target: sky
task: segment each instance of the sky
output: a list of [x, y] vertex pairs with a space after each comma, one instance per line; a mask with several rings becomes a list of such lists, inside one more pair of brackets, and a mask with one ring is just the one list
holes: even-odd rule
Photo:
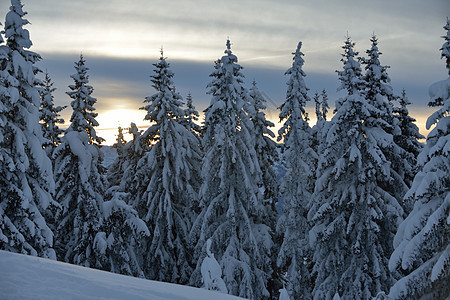
[[[268, 99], [267, 116], [279, 125], [277, 108], [285, 99], [287, 77], [283, 74], [291, 65], [294, 52], [299, 41], [303, 42], [305, 81], [311, 95], [326, 88], [332, 107], [336, 100], [344, 95], [336, 90], [338, 86], [336, 71], [342, 68], [341, 58], [342, 46], [348, 34], [356, 44], [355, 49], [364, 57], [373, 33], [378, 36], [381, 64], [391, 66], [388, 70], [394, 90], [399, 95], [404, 87], [412, 104], [409, 108], [423, 134], [427, 133], [424, 127], [426, 119], [434, 110], [427, 107], [429, 84], [448, 78], [447, 72], [439, 51], [444, 41], [441, 37], [444, 33], [443, 27], [450, 12], [448, 0], [380, 0], [376, 1], [346, 0], [339, 1], [329, 0], [230, 0], [226, 1], [188, 0], [38, 0], [22, 0], [30, 24], [26, 25], [33, 43], [32, 49], [44, 58], [37, 65], [43, 70], [47, 70], [55, 83], [55, 104], [68, 106], [61, 114], [67, 121], [71, 114], [70, 99], [65, 93], [73, 82], [70, 76], [75, 73], [74, 64], [82, 53], [89, 69], [90, 83], [94, 88], [93, 96], [98, 100], [96, 106], [99, 124], [98, 134], [107, 139], [106, 144], [113, 144], [117, 126], [127, 127], [132, 121], [143, 128], [150, 124], [143, 120], [145, 112], [139, 109], [143, 104], [144, 98], [155, 93], [149, 80], [162, 48], [175, 75], [173, 79], [177, 90], [184, 97], [190, 92], [197, 110], [201, 112], [209, 105], [210, 97], [206, 92], [215, 59], [222, 57], [227, 37], [231, 40], [233, 53], [237, 56], [242, 67], [247, 88], [255, 80]], [[2, 24], [9, 7], [9, 0], [0, 0], [0, 16]], [[313, 102], [308, 105], [312, 126], [314, 122]]]

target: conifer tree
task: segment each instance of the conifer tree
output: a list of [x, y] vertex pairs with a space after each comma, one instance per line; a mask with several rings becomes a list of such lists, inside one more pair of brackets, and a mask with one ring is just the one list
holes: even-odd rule
[[131, 141], [126, 143], [124, 139], [122, 126], [118, 128], [118, 136], [116, 142], [113, 146], [117, 150], [118, 156], [108, 170], [107, 174], [108, 188], [105, 193], [103, 208], [104, 219], [101, 234], [96, 241], [102, 245], [102, 252], [106, 259], [105, 269], [115, 273], [145, 278], [142, 262], [143, 249], [150, 234], [147, 226], [132, 206], [134, 197], [138, 183], [136, 176], [137, 164], [142, 157], [144, 152], [148, 147], [142, 144], [141, 134], [135, 124], [131, 123], [129, 130], [133, 137]]
[[413, 210], [401, 224], [396, 234], [394, 241], [395, 250], [389, 261], [389, 267], [392, 271], [397, 270], [403, 275], [390, 290], [389, 296], [394, 299], [444, 299], [450, 295], [450, 288], [448, 284], [450, 280], [450, 226], [449, 222], [450, 206], [450, 158], [449, 154], [450, 136], [450, 98], [449, 94], [450, 86], [450, 19], [444, 27], [446, 31], [445, 42], [441, 48], [442, 56], [446, 61], [449, 78], [435, 83], [429, 88], [430, 104], [439, 108], [428, 119], [426, 125], [428, 129], [435, 126], [428, 135], [426, 144], [418, 158], [419, 171], [415, 177], [411, 188], [406, 194], [405, 199], [410, 199], [414, 204]]
[[119, 126], [118, 128], [118, 132], [116, 142], [117, 143], [113, 144], [113, 149], [114, 147], [119, 155], [122, 153], [123, 148], [126, 143], [126, 141], [124, 138], [123, 132], [123, 128]]
[[[278, 245], [281, 243], [280, 236], [276, 234], [276, 225], [278, 217], [278, 213], [276, 207], [278, 200], [278, 193], [279, 187], [274, 168], [275, 162], [279, 160], [276, 142], [272, 139], [276, 136], [269, 128], [276, 126], [266, 118], [264, 111], [266, 108], [266, 101], [259, 90], [255, 81], [253, 81], [252, 86], [249, 91], [249, 94], [254, 111], [254, 114], [251, 118], [254, 127], [255, 143], [255, 149], [262, 176], [262, 181], [258, 184], [263, 193], [263, 202], [267, 207], [268, 219], [265, 223], [270, 227], [273, 241]], [[273, 299], [278, 292], [280, 282], [279, 275], [276, 271], [276, 256], [272, 255], [272, 263], [273, 273], [268, 283], [268, 289]], [[278, 249], [274, 247], [271, 253], [278, 253]]]
[[[410, 103], [405, 90], [402, 90], [402, 94], [398, 99], [399, 107], [394, 107], [395, 116], [399, 122], [399, 126], [401, 134], [394, 134], [394, 142], [403, 149], [402, 154], [403, 163], [401, 168], [399, 168], [399, 174], [403, 179], [408, 188], [411, 187], [416, 172], [417, 158], [420, 152], [423, 147], [419, 140], [425, 138], [419, 131], [418, 127], [414, 123], [416, 120], [409, 115], [409, 112], [407, 107]], [[413, 203], [409, 203], [405, 200], [403, 204], [406, 214], [411, 211]]]
[[328, 122], [326, 120], [329, 107], [328, 102], [328, 96], [325, 89], [320, 93], [316, 92], [313, 98], [315, 102], [316, 106], [316, 111], [317, 123], [313, 126], [312, 131], [312, 144], [311, 146], [318, 156], [323, 153], [325, 145], [324, 140], [326, 138], [326, 134]]
[[321, 107], [321, 103], [319, 93], [316, 91], [314, 94], [313, 98], [315, 105], [315, 111], [317, 122], [318, 122], [323, 119]]
[[327, 119], [327, 115], [329, 107], [330, 108], [328, 104], [328, 97], [327, 93], [325, 89], [324, 88], [321, 94], [322, 99], [321, 104], [321, 112], [322, 118], [326, 121]]
[[195, 122], [199, 120], [199, 114], [192, 102], [192, 96], [189, 92], [186, 98], [186, 107], [185, 111], [186, 121], [186, 127], [187, 127], [189, 131], [193, 132], [195, 135], [199, 137], [201, 133], [201, 126], [196, 123]]
[[[46, 219], [55, 203], [51, 195], [55, 186], [52, 176], [52, 168], [51, 163], [42, 147], [43, 137], [39, 122], [39, 102], [38, 81], [34, 75], [39, 71], [34, 65], [40, 58], [39, 54], [28, 50], [32, 45], [28, 31], [22, 27], [30, 23], [24, 18], [25, 14], [20, 0], [11, 0], [10, 11], [6, 14], [5, 28], [0, 35], [0, 249], [20, 253], [55, 259], [56, 255], [53, 249], [53, 232], [49, 227]], [[6, 45], [1, 45], [4, 41], [1, 35], [6, 37]]]
[[314, 200], [308, 214], [308, 219], [312, 225], [310, 233], [311, 243], [314, 250], [313, 261], [313, 274], [315, 281], [312, 295], [314, 299], [331, 299], [339, 296], [346, 299], [371, 299], [379, 293], [387, 291], [392, 283], [391, 275], [387, 267], [388, 243], [392, 241], [392, 231], [402, 213], [402, 209], [396, 199], [378, 185], [378, 178], [384, 180], [390, 176], [389, 168], [390, 164], [384, 155], [380, 145], [392, 140], [392, 136], [375, 123], [369, 121], [383, 112], [368, 101], [362, 89], [364, 85], [360, 76], [361, 72], [360, 65], [355, 59], [354, 44], [347, 38], [342, 59], [344, 69], [338, 73], [342, 88], [348, 92], [346, 97], [338, 101], [339, 105], [327, 129], [324, 152], [318, 159], [318, 178], [315, 185]]
[[106, 190], [105, 201], [102, 207], [103, 216], [104, 220], [102, 226], [102, 230], [97, 235], [95, 240], [96, 246], [100, 254], [104, 255], [104, 260], [103, 269], [116, 273], [138, 277], [145, 278], [143, 269], [140, 249], [143, 247], [150, 234], [146, 223], [139, 217], [137, 212], [128, 202], [130, 198], [130, 193], [120, 191], [119, 186], [115, 186]]
[[53, 92], [57, 89], [53, 87], [53, 83], [50, 76], [46, 70], [44, 79], [42, 85], [39, 91], [41, 99], [40, 106], [40, 118], [43, 135], [46, 140], [43, 145], [46, 151], [47, 155], [51, 158], [54, 150], [61, 142], [61, 138], [60, 138], [64, 131], [57, 126], [64, 123], [64, 119], [60, 117], [60, 112], [67, 106], [55, 106], [54, 103]]
[[103, 155], [98, 144], [104, 140], [97, 135], [94, 127], [98, 126], [94, 105], [97, 100], [91, 96], [93, 88], [89, 83], [84, 57], [80, 54], [80, 60], [75, 63], [76, 74], [70, 76], [74, 81], [74, 85], [69, 85], [70, 91], [66, 93], [73, 99], [71, 105], [73, 109], [70, 126], [65, 132], [60, 144], [55, 150], [54, 156], [55, 160], [55, 173], [56, 191], [55, 200], [62, 206], [56, 217], [57, 223], [57, 229], [56, 242], [58, 259], [70, 263], [96, 268], [103, 269], [105, 264], [101, 246], [97, 239], [102, 237], [100, 233], [103, 219], [102, 212], [104, 188], [104, 169], [102, 165]]
[[128, 133], [132, 134], [132, 138], [126, 145], [123, 136], [123, 131], [120, 126], [116, 145], [118, 152], [118, 156], [108, 170], [107, 176], [108, 182], [108, 188], [105, 193], [105, 201], [103, 205], [104, 217], [102, 236], [97, 240], [103, 243], [103, 252], [107, 261], [105, 269], [117, 273], [143, 278], [145, 278], [143, 259], [147, 241], [150, 237], [150, 233], [146, 224], [133, 206], [135, 202], [137, 192], [142, 186], [140, 178], [136, 174], [138, 167], [138, 162], [148, 150], [148, 145], [146, 145], [141, 133], [135, 124], [131, 123]]
[[[370, 105], [378, 109], [378, 116], [377, 114], [364, 121], [372, 123], [370, 126], [380, 128], [393, 136], [401, 134], [398, 118], [393, 113], [393, 101], [398, 98], [394, 94], [393, 89], [390, 83], [390, 78], [387, 72], [388, 66], [381, 65], [379, 58], [382, 53], [379, 51], [377, 38], [374, 34], [371, 39], [371, 48], [366, 51], [368, 58], [363, 58], [362, 62], [365, 67], [366, 72], [362, 78], [364, 85], [364, 95]], [[389, 176], [379, 181], [379, 185], [397, 199], [397, 201], [403, 205], [403, 197], [407, 191], [408, 187], [404, 179], [404, 171], [410, 168], [409, 164], [404, 158], [408, 153], [392, 140], [387, 141], [379, 140], [382, 143], [378, 145], [386, 158], [391, 164], [389, 172]]]
[[272, 122], [266, 119], [264, 111], [266, 109], [265, 100], [258, 88], [255, 81], [254, 81], [249, 92], [254, 108], [255, 114], [251, 119], [252, 119], [255, 131], [255, 148], [262, 175], [262, 184], [261, 186], [264, 190], [263, 202], [271, 208], [272, 212], [276, 211], [275, 206], [278, 196], [278, 185], [275, 172], [274, 173], [273, 166], [278, 159], [277, 144], [273, 139], [276, 135], [268, 128], [276, 126]]
[[145, 152], [149, 150], [149, 148], [142, 134], [134, 123], [130, 124], [129, 132], [132, 136], [131, 140], [122, 146], [122, 150], [118, 152], [118, 156], [111, 166], [109, 168], [107, 173], [108, 189], [114, 187], [114, 190], [116, 190], [130, 194], [130, 199], [134, 199], [137, 192], [140, 188], [141, 181], [136, 173], [137, 171], [138, 162], [143, 156]]
[[284, 139], [284, 148], [283, 159], [286, 164], [286, 173], [282, 180], [280, 190], [281, 194], [284, 198], [283, 213], [279, 220], [278, 231], [284, 237], [277, 261], [279, 267], [287, 273], [287, 284], [286, 289], [292, 299], [309, 298], [311, 290], [310, 273], [305, 263], [309, 258], [309, 251], [307, 234], [309, 230], [306, 218], [307, 211], [313, 189], [316, 154], [312, 148], [312, 142], [311, 129], [308, 124], [308, 117], [305, 107], [310, 98], [307, 94], [308, 89], [304, 81], [305, 74], [302, 68], [304, 63], [301, 50], [302, 42], [299, 42], [293, 58], [292, 67], [287, 70], [285, 75], [289, 75], [287, 86], [286, 101], [280, 106], [280, 120], [285, 122], [278, 132], [278, 140]]
[[267, 216], [267, 207], [263, 205], [258, 189], [258, 184], [262, 179], [253, 140], [254, 128], [249, 116], [256, 114], [250, 105], [251, 100], [246, 89], [242, 85], [243, 81], [242, 68], [237, 62], [237, 57], [231, 52], [231, 42], [227, 40], [225, 54], [215, 63], [212, 82], [208, 85], [209, 93], [212, 97], [210, 106], [206, 109], [203, 145], [205, 154], [202, 166], [203, 183], [200, 190], [200, 214], [195, 223], [191, 232], [191, 241], [195, 242], [195, 259], [197, 266], [191, 278], [191, 285], [201, 286], [201, 264], [207, 253], [207, 240], [211, 239], [211, 251], [215, 254], [223, 272], [223, 279], [230, 294], [253, 299], [263, 299], [268, 298], [267, 281], [271, 274], [270, 258], [273, 243], [271, 239], [270, 228], [264, 221]]
[[140, 216], [146, 223], [150, 231], [150, 237], [148, 241], [143, 259], [144, 271], [149, 279], [183, 284], [187, 282], [191, 273], [190, 256], [187, 246], [189, 230], [192, 217], [189, 209], [191, 202], [196, 201], [199, 184], [199, 170], [201, 155], [198, 145], [198, 139], [182, 124], [184, 120], [184, 112], [182, 108], [182, 96], [176, 92], [172, 79], [174, 75], [161, 50], [161, 56], [158, 63], [154, 64], [155, 70], [151, 80], [156, 93], [145, 98], [146, 107], [140, 108], [147, 111], [145, 119], [154, 123], [144, 134], [148, 144], [152, 144], [150, 150], [146, 152], [138, 164], [137, 174], [143, 178], [134, 203]]
[[318, 153], [320, 141], [322, 140], [320, 136], [323, 128], [324, 122], [322, 115], [320, 96], [318, 92], [316, 91], [313, 96], [312, 99], [314, 101], [315, 105], [316, 124], [312, 127], [311, 131], [312, 139], [311, 147], [313, 148], [316, 153]]

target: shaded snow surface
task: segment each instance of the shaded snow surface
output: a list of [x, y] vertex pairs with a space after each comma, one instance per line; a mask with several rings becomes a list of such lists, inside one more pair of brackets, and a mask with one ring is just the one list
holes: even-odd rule
[[236, 297], [202, 289], [136, 278], [82, 267], [46, 259], [3, 251], [0, 251], [0, 299], [124, 299], [128, 300], [137, 299], [150, 299], [154, 300], [171, 299], [224, 300], [243, 299]]
[[108, 169], [114, 162], [115, 160], [118, 156], [117, 152], [115, 148], [111, 146], [103, 146], [100, 148], [104, 155], [104, 157], [103, 166]]

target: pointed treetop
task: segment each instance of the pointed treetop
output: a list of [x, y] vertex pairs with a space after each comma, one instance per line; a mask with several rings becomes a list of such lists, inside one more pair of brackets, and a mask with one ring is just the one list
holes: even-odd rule
[[302, 44], [301, 40], [298, 44], [296, 51], [292, 53], [294, 55], [293, 60], [294, 60], [294, 64], [302, 66], [304, 63], [304, 59], [303, 61], [302, 56], [304, 56], [304, 55], [301, 51]]
[[160, 60], [164, 60], [167, 58], [165, 57], [164, 56], [164, 52], [163, 45], [161, 45], [160, 51], [161, 57], [160, 55]]
[[399, 103], [401, 107], [402, 108], [406, 108], [406, 106], [411, 104], [411, 103], [408, 98], [406, 94], [406, 91], [403, 87], [401, 95], [399, 98]]
[[340, 88], [339, 86], [338, 91], [341, 90], [346, 89], [350, 95], [355, 93], [361, 90], [363, 83], [361, 79], [362, 73], [361, 66], [359, 62], [360, 59], [356, 56], [360, 53], [354, 51], [355, 42], [354, 44], [349, 36], [347, 36], [345, 43], [342, 47], [344, 50], [341, 61], [344, 65], [342, 71], [337, 71], [339, 79], [341, 83]]
[[231, 47], [232, 44], [231, 43], [228, 37], [227, 39], [226, 46], [227, 48], [224, 52], [225, 54], [230, 55], [232, 54]]
[[293, 54], [294, 54], [294, 55], [299, 53], [299, 54], [303, 55], [300, 50], [301, 50], [302, 44], [302, 43], [300, 40], [299, 42], [295, 53], [291, 53]]

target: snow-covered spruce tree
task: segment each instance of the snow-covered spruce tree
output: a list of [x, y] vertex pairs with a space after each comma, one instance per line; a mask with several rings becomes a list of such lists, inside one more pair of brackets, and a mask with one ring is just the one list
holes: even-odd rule
[[123, 151], [123, 148], [126, 143], [127, 143], [125, 139], [124, 140], [123, 129], [120, 125], [118, 128], [118, 132], [115, 145], [114, 143], [113, 146], [113, 148], [115, 148], [119, 156]]
[[128, 202], [130, 198], [130, 193], [120, 191], [120, 186], [113, 186], [107, 190], [102, 208], [104, 221], [103, 222], [102, 230], [96, 237], [95, 241], [97, 250], [106, 257], [104, 261], [103, 269], [116, 273], [143, 278], [145, 277], [143, 270], [140, 248], [141, 249], [143, 245], [150, 235], [148, 228], [145, 222], [139, 217], [137, 212]]
[[66, 92], [73, 100], [71, 104], [73, 111], [71, 118], [71, 123], [61, 139], [61, 143], [54, 151], [55, 174], [56, 190], [55, 200], [62, 206], [56, 217], [57, 222], [56, 245], [57, 254], [59, 260], [71, 263], [100, 269], [104, 268], [104, 257], [101, 252], [102, 248], [97, 246], [96, 237], [100, 232], [103, 217], [102, 211], [104, 188], [104, 169], [101, 164], [103, 157], [99, 144], [104, 140], [97, 135], [94, 127], [98, 126], [94, 105], [97, 100], [91, 96], [93, 88], [89, 83], [84, 57], [80, 56], [80, 60], [75, 63], [76, 74], [70, 76], [74, 81], [74, 85], [69, 85], [70, 91]]
[[328, 95], [325, 89], [323, 89], [321, 95], [322, 99], [321, 104], [321, 113], [322, 119], [326, 121], [327, 119], [327, 114], [330, 107], [329, 108], [328, 99]]
[[134, 123], [130, 124], [129, 132], [132, 136], [131, 140], [122, 146], [122, 150], [118, 151], [118, 156], [111, 166], [109, 168], [107, 174], [108, 190], [113, 187], [116, 190], [130, 194], [130, 199], [135, 199], [136, 192], [140, 189], [140, 185], [144, 185], [140, 179], [136, 173], [139, 160], [143, 157], [144, 153], [149, 150], [149, 148], [144, 137]]
[[347, 96], [337, 101], [339, 105], [335, 114], [329, 124], [326, 137], [324, 153], [320, 155], [318, 163], [318, 178], [315, 185], [314, 200], [308, 214], [312, 227], [310, 232], [311, 244], [314, 250], [313, 261], [313, 274], [315, 281], [312, 295], [314, 299], [332, 299], [336, 294], [345, 299], [370, 299], [381, 292], [387, 292], [392, 282], [391, 276], [387, 266], [389, 251], [387, 243], [392, 241], [392, 233], [396, 226], [396, 222], [403, 212], [396, 199], [378, 185], [379, 179], [383, 180], [390, 175], [390, 164], [384, 155], [380, 145], [392, 142], [392, 136], [375, 123], [367, 121], [384, 112], [370, 104], [360, 88], [364, 86], [358, 76], [361, 72], [359, 63], [355, 59], [354, 44], [348, 38], [345, 44], [343, 58], [344, 69], [338, 72], [342, 88], [348, 91]]
[[312, 128], [312, 144], [311, 146], [318, 156], [323, 153], [325, 145], [324, 141], [326, 138], [327, 125], [328, 125], [327, 119], [327, 115], [329, 107], [328, 102], [328, 96], [324, 88], [320, 95], [316, 92], [314, 95], [313, 99], [315, 103], [316, 107], [316, 114], [317, 122]]
[[60, 118], [60, 112], [67, 106], [55, 106], [54, 103], [53, 92], [57, 89], [53, 87], [53, 83], [50, 76], [46, 70], [45, 77], [39, 90], [40, 95], [41, 99], [40, 106], [40, 118], [43, 135], [46, 140], [43, 145], [46, 151], [47, 155], [51, 158], [54, 150], [61, 142], [60, 138], [64, 131], [59, 128], [58, 124], [64, 124], [64, 119]]
[[[377, 115], [370, 116], [365, 122], [371, 123], [369, 126], [380, 128], [391, 135], [397, 135], [402, 134], [399, 125], [399, 121], [393, 113], [393, 101], [397, 99], [393, 91], [387, 70], [390, 66], [382, 66], [379, 59], [381, 53], [378, 48], [378, 38], [374, 35], [370, 38], [371, 44], [371, 48], [366, 51], [368, 58], [363, 58], [362, 63], [365, 67], [365, 73], [362, 78], [364, 83], [364, 95], [369, 104], [378, 109]], [[397, 143], [389, 141], [388, 143], [383, 141], [379, 146], [386, 158], [391, 164], [389, 177], [378, 178], [380, 186], [394, 196], [403, 207], [403, 198], [408, 188], [404, 180], [405, 170], [412, 168], [404, 158], [408, 154]], [[395, 235], [395, 227], [393, 233]]]
[[[273, 241], [278, 245], [281, 243], [280, 236], [276, 236], [276, 225], [278, 218], [278, 213], [276, 209], [276, 204], [278, 200], [278, 192], [279, 188], [274, 168], [274, 163], [279, 160], [276, 142], [272, 138], [276, 137], [269, 127], [275, 127], [273, 123], [266, 119], [264, 111], [266, 108], [266, 100], [259, 90], [255, 81], [253, 81], [252, 86], [249, 91], [249, 96], [252, 101], [251, 103], [254, 108], [254, 115], [250, 117], [254, 125], [255, 145], [256, 153], [262, 176], [262, 181], [258, 184], [259, 188], [263, 193], [263, 202], [267, 207], [268, 218], [265, 224], [270, 227]], [[278, 272], [276, 272], [276, 256], [272, 254], [272, 267], [274, 272], [268, 282], [268, 289], [273, 299], [277, 294], [281, 285]], [[278, 249], [273, 248], [272, 253], [278, 253]]]
[[286, 164], [287, 171], [281, 182], [280, 192], [284, 197], [283, 214], [280, 218], [277, 228], [278, 233], [284, 236], [277, 260], [278, 265], [286, 274], [287, 283], [286, 288], [291, 299], [307, 299], [311, 297], [311, 284], [310, 273], [306, 262], [309, 260], [308, 226], [306, 216], [314, 187], [315, 175], [316, 154], [312, 148], [312, 140], [311, 129], [308, 124], [308, 116], [305, 110], [306, 101], [310, 101], [304, 79], [306, 75], [302, 69], [304, 62], [301, 50], [302, 42], [299, 42], [293, 58], [293, 65], [284, 73], [288, 75], [286, 99], [280, 108], [280, 120], [285, 122], [278, 132], [278, 140], [284, 139], [284, 148], [283, 159]]
[[[37, 87], [39, 81], [34, 77], [38, 70], [33, 64], [41, 58], [38, 54], [27, 50], [32, 44], [27, 30], [22, 27], [29, 23], [24, 17], [26, 13], [22, 9], [22, 3], [18, 0], [12, 0], [10, 10], [6, 16], [5, 28], [2, 32], [7, 40], [5, 45], [0, 46], [0, 249], [20, 253], [55, 259], [56, 255], [53, 249], [53, 234], [47, 223], [45, 218], [55, 203], [52, 199], [51, 193], [54, 189], [54, 183], [51, 163], [42, 147], [43, 137], [39, 122], [39, 105], [40, 99]], [[0, 34], [0, 44], [4, 42]]]
[[146, 119], [154, 124], [144, 133], [148, 144], [152, 145], [139, 162], [137, 173], [143, 179], [134, 204], [138, 211], [139, 215], [146, 223], [150, 231], [150, 237], [147, 243], [143, 260], [144, 271], [148, 279], [184, 284], [188, 281], [192, 270], [190, 265], [191, 255], [188, 249], [188, 236], [192, 218], [190, 207], [191, 203], [196, 201], [200, 180], [201, 153], [199, 149], [198, 140], [183, 124], [184, 118], [184, 111], [181, 107], [183, 103], [181, 95], [176, 92], [172, 79], [174, 75], [161, 50], [161, 56], [158, 63], [154, 64], [155, 70], [151, 80], [156, 93], [147, 97], [144, 102], [149, 104], [141, 108], [147, 111]]
[[317, 122], [323, 120], [322, 112], [321, 107], [320, 96], [318, 92], [317, 91], [314, 93], [313, 100], [315, 104], [315, 111]]
[[208, 85], [209, 93], [212, 97], [210, 105], [206, 110], [203, 146], [205, 155], [202, 166], [203, 183], [200, 190], [200, 202], [201, 212], [195, 223], [191, 232], [191, 240], [195, 245], [195, 261], [197, 265], [192, 275], [190, 284], [201, 287], [201, 264], [207, 253], [207, 240], [211, 238], [211, 250], [215, 255], [223, 271], [223, 279], [230, 294], [252, 299], [264, 299], [268, 297], [267, 282], [271, 275], [272, 240], [270, 227], [264, 223], [267, 221], [267, 208], [262, 201], [262, 196], [259, 192], [258, 184], [262, 179], [255, 149], [253, 124], [248, 115], [255, 115], [248, 92], [242, 85], [243, 81], [242, 68], [237, 62], [237, 57], [231, 52], [231, 43], [227, 39], [225, 55], [215, 62], [215, 69], [211, 75], [214, 79]]
[[191, 131], [195, 135], [199, 137], [200, 137], [201, 131], [201, 126], [196, 123], [199, 119], [199, 114], [192, 102], [192, 96], [189, 92], [186, 98], [186, 107], [185, 112], [186, 122], [186, 126], [190, 132]]
[[[398, 124], [401, 134], [394, 134], [394, 142], [403, 149], [402, 154], [403, 161], [402, 168], [399, 168], [399, 174], [403, 179], [405, 183], [410, 188], [416, 173], [417, 157], [424, 146], [418, 141], [425, 138], [423, 135], [419, 133], [419, 129], [414, 123], [416, 120], [410, 116], [407, 106], [410, 104], [404, 88], [401, 95], [398, 99], [399, 107], [394, 107], [394, 112], [399, 124]], [[413, 203], [409, 203], [406, 198], [403, 202], [404, 209], [407, 214], [411, 211]]]
[[[269, 128], [275, 126], [273, 123], [266, 119], [264, 111], [266, 109], [265, 100], [254, 81], [249, 91], [249, 96], [251, 97], [255, 114], [251, 119], [254, 125], [255, 143], [255, 148], [259, 164], [262, 174], [262, 184], [259, 188], [263, 188], [264, 192], [263, 200], [265, 204], [270, 206], [273, 213], [276, 212], [275, 206], [278, 196], [278, 185], [275, 173], [273, 169], [273, 164], [278, 160], [277, 143], [271, 139], [275, 137], [275, 134]], [[275, 229], [274, 225], [271, 229]]]
[[[324, 89], [321, 95], [316, 91], [313, 97], [313, 100], [315, 104], [316, 124], [312, 128], [311, 134], [312, 136], [312, 142], [311, 147], [317, 154], [321, 153], [323, 138], [326, 122], [326, 113], [329, 107], [327, 101], [327, 95]], [[321, 101], [321, 97], [323, 97], [322, 99]]]
[[390, 259], [389, 266], [392, 271], [399, 270], [404, 276], [391, 288], [389, 296], [394, 299], [447, 299], [450, 294], [450, 225], [449, 217], [450, 213], [450, 90], [450, 19], [444, 27], [446, 31], [445, 42], [441, 49], [443, 58], [445, 59], [449, 77], [445, 80], [434, 83], [429, 90], [431, 106], [440, 107], [427, 120], [427, 129], [434, 125], [434, 129], [428, 134], [426, 144], [418, 157], [418, 163], [419, 171], [415, 177], [411, 188], [406, 194], [405, 199], [411, 199], [415, 205], [407, 218], [402, 222], [394, 239], [395, 250]]
[[134, 123], [131, 123], [129, 131], [134, 137], [130, 142], [126, 143], [123, 134], [123, 129], [119, 126], [117, 140], [113, 147], [117, 149], [118, 157], [110, 167], [107, 174], [108, 184], [108, 188], [105, 193], [103, 207], [103, 214], [104, 218], [101, 235], [96, 240], [102, 248], [102, 252], [106, 257], [105, 270], [117, 273], [143, 278], [145, 277], [142, 265], [142, 250], [150, 234], [147, 226], [143, 220], [139, 217], [137, 212], [132, 206], [136, 188], [138, 185], [136, 176], [137, 164], [144, 152], [148, 147], [142, 144], [141, 134]]

